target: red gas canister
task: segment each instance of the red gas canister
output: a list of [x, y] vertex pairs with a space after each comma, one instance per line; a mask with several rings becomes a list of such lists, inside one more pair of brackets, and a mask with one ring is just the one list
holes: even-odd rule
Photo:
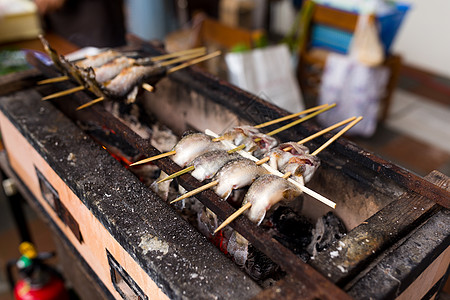
[[[13, 285], [14, 297], [19, 300], [68, 300], [69, 296], [64, 284], [64, 281], [58, 272], [42, 261], [53, 256], [53, 253], [37, 253], [34, 247], [31, 243], [25, 242], [20, 245], [19, 249], [22, 255], [19, 260], [11, 261], [8, 265], [8, 276], [11, 284]], [[12, 268], [15, 264], [22, 278], [15, 283], [14, 282], [12, 274]]]

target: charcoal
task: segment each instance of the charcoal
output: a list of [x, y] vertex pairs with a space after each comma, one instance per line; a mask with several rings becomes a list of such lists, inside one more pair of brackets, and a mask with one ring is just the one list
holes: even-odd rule
[[261, 284], [264, 282], [266, 283], [276, 281], [280, 279], [284, 274], [281, 270], [277, 264], [276, 264], [262, 252], [250, 245], [248, 253], [249, 252], [247, 260], [244, 266], [245, 271], [256, 281]]
[[271, 216], [263, 225], [265, 228], [270, 229], [274, 238], [292, 251], [304, 261], [308, 260], [310, 256], [306, 250], [306, 247], [311, 243], [313, 226], [307, 218], [298, 214], [289, 207], [281, 206], [275, 210]]
[[332, 212], [328, 212], [326, 215], [318, 219], [315, 227], [312, 232], [313, 236], [312, 242], [307, 248], [309, 253], [314, 257], [315, 257], [317, 253], [325, 249], [331, 245], [335, 241], [341, 238], [347, 231], [342, 221]]

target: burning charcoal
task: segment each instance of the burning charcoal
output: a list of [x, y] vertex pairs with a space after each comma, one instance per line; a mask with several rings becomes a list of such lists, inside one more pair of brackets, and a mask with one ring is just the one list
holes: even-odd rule
[[290, 208], [283, 206], [274, 211], [269, 220], [273, 227], [274, 237], [281, 243], [290, 249], [296, 254], [298, 255], [305, 261], [309, 260], [309, 255], [306, 251], [306, 247], [311, 243], [313, 226], [305, 217], [299, 215]]
[[313, 236], [312, 242], [307, 248], [309, 253], [314, 257], [315, 257], [317, 253], [325, 249], [329, 246], [335, 241], [342, 237], [347, 231], [342, 221], [332, 212], [328, 212], [326, 215], [318, 219], [315, 227], [312, 232]]
[[248, 241], [241, 235], [235, 231], [234, 231], [230, 238], [228, 242], [227, 251], [228, 251], [230, 255], [232, 255], [237, 265], [242, 266], [244, 265], [247, 259], [248, 253]]
[[276, 264], [271, 260], [263, 253], [257, 249], [250, 245], [248, 258], [245, 264], [244, 268], [251, 277], [256, 281], [261, 283], [265, 281], [267, 285], [271, 281], [280, 279], [283, 273], [277, 264]]
[[198, 227], [200, 232], [210, 239], [211, 238], [213, 237], [213, 233], [215, 228], [217, 228], [218, 224], [217, 216], [212, 211], [205, 207], [204, 207], [201, 212], [200, 211], [197, 218], [198, 222]]

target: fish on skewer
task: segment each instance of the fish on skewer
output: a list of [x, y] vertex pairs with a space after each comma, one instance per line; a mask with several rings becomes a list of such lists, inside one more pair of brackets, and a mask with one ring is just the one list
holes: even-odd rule
[[266, 134], [261, 133], [258, 129], [253, 126], [245, 125], [241, 126], [235, 127], [233, 129], [226, 132], [222, 135], [221, 139], [231, 141], [234, 145], [239, 146], [245, 144], [244, 150], [248, 152], [253, 153], [254, 156], [259, 157], [263, 156], [267, 152], [278, 144], [278, 141], [274, 138]]
[[[298, 197], [302, 192], [293, 184], [279, 176], [270, 174], [266, 175], [262, 175], [253, 182], [246, 194], [241, 207], [247, 208], [244, 214], [254, 223], [258, 225], [262, 222], [267, 212], [277, 206], [283, 201], [291, 201]], [[234, 257], [235, 262], [239, 265], [243, 265], [247, 259], [249, 241], [234, 230], [227, 247], [227, 251]]]
[[[351, 123], [350, 123], [336, 134], [320, 147], [311, 154], [310, 156], [315, 156], [318, 154], [329, 145], [339, 137], [343, 135], [343, 134], [362, 120], [361, 116], [353, 119]], [[234, 213], [223, 222], [215, 231], [215, 233], [229, 224], [241, 214], [247, 210], [247, 209], [251, 208], [252, 204], [251, 202], [246, 202], [239, 210]], [[297, 186], [297, 183], [293, 180], [292, 183], [296, 183]], [[305, 190], [301, 190], [305, 192], [307, 191]], [[308, 155], [310, 154], [306, 154], [304, 155]], [[302, 186], [298, 186], [296, 187], [300, 187]], [[287, 179], [290, 180], [292, 179]]]
[[[304, 146], [299, 146], [304, 143], [324, 134], [332, 130], [348, 123], [356, 119], [356, 117], [352, 117], [345, 120], [335, 124], [314, 134], [295, 143], [292, 142], [284, 143], [274, 148], [267, 153], [265, 157], [256, 163], [260, 165], [271, 160], [269, 164], [273, 169], [279, 169], [283, 166], [291, 159], [294, 154], [298, 155], [307, 154], [309, 153], [309, 149]], [[168, 180], [172, 179], [176, 177], [195, 170], [195, 166], [191, 165], [190, 166], [166, 177], [156, 183], [161, 183]], [[261, 128], [265, 126], [265, 124], [271, 125], [277, 123], [278, 119], [254, 126], [256, 128]], [[294, 178], [302, 184], [303, 180], [300, 176], [299, 172], [294, 172]], [[220, 137], [212, 140], [224, 140]], [[281, 119], [286, 119], [286, 117], [282, 117]], [[324, 108], [322, 107], [318, 107], [317, 109]], [[292, 115], [299, 115], [297, 113]]]
[[290, 159], [285, 165], [280, 168], [280, 171], [284, 173], [289, 172], [292, 174], [292, 178], [297, 181], [305, 183], [309, 182], [320, 165], [320, 160], [317, 156], [308, 154], [303, 155], [295, 156]]
[[260, 176], [268, 173], [268, 171], [262, 167], [257, 165], [252, 161], [248, 159], [244, 158], [237, 158], [239, 159], [232, 160], [226, 163], [217, 173], [213, 178], [213, 182], [217, 182], [217, 185], [213, 189], [218, 196], [225, 200], [230, 196], [232, 190], [241, 188], [250, 185], [256, 178]]
[[[168, 68], [169, 65], [203, 55], [202, 51], [191, 51], [189, 55], [184, 56], [171, 60], [156, 64], [147, 59], [138, 59], [136, 60], [124, 58], [118, 62], [116, 61], [106, 68], [103, 75], [100, 67], [120, 57], [126, 57], [122, 53], [112, 50], [108, 50], [73, 64], [57, 53], [41, 35], [40, 37], [41, 41], [54, 64], [64, 75], [54, 81], [56, 82], [72, 78], [81, 85], [77, 88], [66, 91], [60, 92], [46, 96], [43, 100], [53, 99], [59, 97], [82, 90], [96, 87], [93, 91], [98, 98], [82, 106], [86, 107], [106, 99], [121, 100], [125, 99], [129, 102], [134, 102], [136, 96], [140, 85], [146, 83], [145, 90], [154, 90], [148, 84], [154, 84], [168, 74], [180, 69], [188, 65], [206, 60], [220, 55], [220, 50], [188, 62], [183, 66]], [[95, 76], [90, 75], [95, 73], [94, 67], [101, 75], [101, 80], [97, 81]], [[54, 82], [52, 80], [48, 80], [40, 83]], [[146, 63], [153, 63], [153, 65], [146, 65]], [[117, 76], [112, 76], [118, 72]], [[91, 68], [93, 72], [88, 71]], [[111, 80], [109, 83], [107, 79]]]
[[139, 86], [145, 82], [153, 85], [165, 76], [167, 69], [166, 67], [154, 65], [146, 66], [141, 66], [137, 65], [127, 67], [121, 70], [119, 74], [110, 81], [105, 84], [104, 92], [109, 98], [114, 99], [122, 99], [126, 97], [130, 94], [134, 88]]
[[190, 165], [195, 168], [191, 173], [192, 176], [201, 182], [205, 180], [210, 179], [218, 172], [220, 168], [230, 161], [236, 159], [240, 157], [240, 155], [236, 153], [229, 154], [226, 150], [214, 150], [213, 151], [209, 151], [201, 155], [194, 159]]
[[291, 201], [303, 193], [293, 184], [281, 177], [271, 174], [267, 175], [264, 175], [256, 179], [252, 184], [246, 194], [243, 201], [242, 206], [245, 206], [247, 202], [252, 204], [250, 208], [244, 214], [254, 223], [258, 225], [262, 222], [267, 212], [276, 206], [281, 201]]
[[[144, 163], [168, 156], [174, 156], [172, 159], [181, 167], [185, 166], [197, 156], [205, 152], [215, 149], [219, 149], [228, 150], [226, 146], [209, 136], [202, 133], [198, 133], [190, 137], [182, 138], [172, 151], [153, 157], [141, 160], [130, 165], [132, 166]], [[265, 141], [270, 141], [270, 143], [264, 142], [258, 144], [254, 143], [252, 139], [243, 137], [243, 135], [236, 135], [241, 145], [247, 147], [247, 142], [251, 144], [249, 148], [253, 151], [260, 150], [260, 153], [264, 153], [269, 146], [274, 146], [279, 142], [274, 138], [261, 133], [257, 128], [253, 132], [258, 132], [257, 136]], [[204, 152], [200, 153], [195, 152], [191, 153], [190, 148], [202, 147], [206, 147], [206, 146], [210, 148], [204, 148]], [[190, 157], [190, 161], [186, 162], [182, 158], [180, 162], [179, 157], [183, 157], [186, 155]], [[191, 157], [194, 153], [198, 153], [195, 157]], [[181, 153], [181, 151], [186, 151], [188, 154]], [[264, 149], [259, 148], [260, 144]], [[251, 127], [250, 125], [245, 127]], [[196, 143], [200, 143], [197, 146]]]
[[[309, 153], [309, 149], [304, 145], [300, 145], [295, 142], [287, 142], [279, 145], [275, 147], [268, 152], [266, 156], [269, 158], [268, 162], [271, 167], [280, 170], [283, 166], [287, 164], [292, 157]], [[284, 150], [290, 148], [289, 152]]]
[[76, 63], [77, 66], [82, 68], [86, 68], [90, 67], [95, 68], [102, 66], [118, 57], [122, 56], [123, 55], [119, 52], [114, 50], [105, 50], [107, 51], [103, 51], [98, 54], [90, 56], [88, 56], [84, 59]]
[[96, 81], [103, 84], [117, 76], [124, 68], [129, 67], [136, 63], [136, 60], [125, 56], [120, 56], [105, 64], [98, 67], [94, 67], [95, 77]]
[[192, 134], [187, 134], [177, 143], [173, 149], [176, 153], [172, 156], [172, 160], [180, 166], [184, 167], [195, 159], [195, 158], [204, 153], [213, 150], [225, 150], [225, 146], [223, 144], [214, 142], [212, 141], [210, 136], [203, 133], [190, 133]]
[[[314, 173], [320, 165], [320, 159], [316, 156], [310, 155], [307, 147], [294, 142], [287, 142], [289, 143], [284, 143], [273, 149], [269, 152], [267, 156], [269, 159], [269, 165], [273, 168], [278, 170], [283, 173], [290, 172], [295, 180], [306, 183], [310, 181]], [[288, 152], [284, 150], [289, 149]]]

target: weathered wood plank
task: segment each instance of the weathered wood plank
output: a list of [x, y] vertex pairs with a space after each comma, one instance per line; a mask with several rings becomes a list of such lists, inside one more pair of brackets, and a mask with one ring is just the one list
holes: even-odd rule
[[443, 277], [448, 267], [450, 258], [450, 248], [448, 248], [450, 243], [450, 211], [446, 209], [442, 209], [433, 216], [421, 227], [395, 250], [388, 255], [372, 268], [365, 276], [353, 285], [348, 291], [350, 295], [356, 298], [373, 299], [392, 299], [396, 297], [403, 299], [419, 299], [423, 298], [431, 287]]
[[[364, 223], [360, 225], [346, 235], [328, 249], [320, 253], [311, 263], [315, 268], [337, 285], [342, 287], [379, 255], [385, 250], [431, 216], [439, 206], [434, 202], [429, 199], [414, 193], [408, 193], [398, 200], [391, 203], [370, 218]], [[442, 186], [448, 188], [450, 185], [450, 179], [441, 173], [434, 171], [425, 178], [438, 186]]]

